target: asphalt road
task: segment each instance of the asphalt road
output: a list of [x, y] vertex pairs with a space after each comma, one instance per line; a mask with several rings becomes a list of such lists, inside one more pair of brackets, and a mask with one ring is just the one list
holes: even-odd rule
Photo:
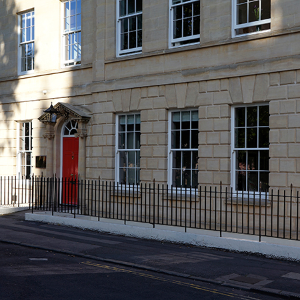
[[188, 279], [180, 279], [176, 277], [121, 266], [116, 264], [100, 263], [99, 261], [87, 260], [73, 256], [55, 253], [48, 251], [8, 244], [0, 243], [0, 300], [6, 300], [29, 299], [33, 300], [50, 299], [63, 300], [90, 299], [104, 299], [109, 300], [122, 299], [126, 300], [169, 299], [175, 300], [206, 299], [275, 299], [271, 297], [231, 288], [209, 284]]
[[[131, 237], [120, 236], [43, 223], [25, 221], [23, 212], [0, 217], [0, 246], [9, 250], [0, 250], [0, 299], [26, 299], [20, 296], [23, 290], [27, 294], [36, 296], [27, 299], [68, 299], [69, 294], [75, 299], [102, 299], [102, 295], [112, 295], [112, 299], [127, 299], [171, 299], [175, 299], [180, 295], [180, 299], [185, 299], [181, 294], [189, 296], [200, 293], [201, 297], [196, 299], [223, 299], [250, 295], [257, 299], [269, 299], [275, 295], [300, 297], [300, 263], [273, 259], [242, 253], [235, 253], [212, 249], [160, 242], [151, 240], [144, 240]], [[139, 274], [144, 272], [160, 278], [173, 278], [167, 281], [155, 279]], [[46, 258], [49, 260], [30, 260], [30, 258]], [[30, 276], [26, 272], [32, 267], [34, 271]], [[51, 298], [46, 298], [42, 295], [43, 291], [47, 294]], [[66, 288], [66, 292], [62, 296], [58, 295]], [[113, 294], [118, 290], [124, 294]], [[231, 292], [238, 296], [228, 296]], [[28, 246], [17, 249], [19, 245]], [[10, 270], [8, 262], [13, 266]], [[2, 289], [3, 283], [7, 288]], [[23, 273], [24, 276], [16, 276]], [[103, 267], [107, 265], [111, 268]]]

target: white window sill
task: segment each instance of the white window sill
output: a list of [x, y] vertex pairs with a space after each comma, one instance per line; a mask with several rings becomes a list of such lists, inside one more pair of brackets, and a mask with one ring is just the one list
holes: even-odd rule
[[[234, 33], [233, 38], [243, 37], [256, 35], [263, 34], [271, 32], [271, 29], [265, 29], [267, 30], [263, 30], [249, 33], [241, 34], [235, 34]], [[235, 28], [234, 31], [238, 29], [239, 28]]]
[[19, 72], [18, 71], [18, 76], [23, 76], [30, 75], [34, 74], [34, 70], [29, 70], [31, 71]]

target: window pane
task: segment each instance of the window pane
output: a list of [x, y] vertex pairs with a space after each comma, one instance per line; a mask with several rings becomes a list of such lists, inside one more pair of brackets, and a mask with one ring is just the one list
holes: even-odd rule
[[128, 0], [128, 14], [134, 13], [135, 11], [135, 0]]
[[184, 151], [182, 152], [183, 154], [183, 165], [182, 163], [183, 170], [186, 169], [191, 169], [191, 152], [189, 151]]
[[27, 63], [26, 65], [27, 61], [26, 58], [22, 58], [21, 61], [21, 72], [23, 72], [27, 70]]
[[193, 5], [194, 13], [193, 12], [194, 16], [196, 16], [200, 15], [200, 1], [196, 1]]
[[76, 29], [76, 25], [75, 27], [76, 23], [75, 24], [76, 20], [76, 16], [71, 16], [70, 19], [70, 30], [75, 30]]
[[253, 22], [261, 20], [260, 19], [260, 12], [259, 1], [254, 1], [249, 3], [249, 22]]
[[248, 151], [248, 164], [247, 169], [250, 170], [258, 170], [258, 153], [260, 152], [256, 151]]
[[244, 148], [246, 147], [245, 142], [245, 129], [243, 128], [238, 128], [240, 129], [235, 129], [235, 147], [238, 148]]
[[247, 125], [248, 127], [257, 126], [257, 107], [248, 107], [247, 110]]
[[200, 34], [200, 17], [196, 17], [194, 18], [193, 29], [193, 35], [196, 35]]
[[192, 139], [191, 144], [191, 148], [195, 148], [194, 149], [198, 148], [198, 131], [194, 130], [192, 130], [191, 133]]
[[268, 192], [269, 186], [269, 172], [260, 172], [260, 181], [259, 183], [260, 187], [260, 191], [263, 192]]
[[65, 18], [65, 29], [64, 27], [65, 31], [69, 31], [70, 29], [70, 18], [68, 17], [69, 18]]
[[27, 16], [23, 15], [21, 17], [21, 28], [25, 28], [25, 25], [26, 17]]
[[120, 168], [119, 171], [119, 183], [122, 184], [126, 184], [126, 168]]
[[28, 45], [27, 43], [27, 56], [33, 56], [33, 43], [29, 43]]
[[127, 184], [135, 184], [136, 182], [135, 177], [135, 173], [136, 173], [135, 169], [133, 169], [129, 168], [128, 171], [128, 180]]
[[269, 106], [259, 106], [259, 126], [269, 126]]
[[179, 151], [174, 151], [173, 154], [173, 168], [177, 168], [180, 169], [181, 167], [181, 153], [183, 152]]
[[140, 171], [138, 168], [136, 171], [136, 184], [139, 184], [140, 182]]
[[192, 121], [192, 129], [197, 129], [198, 131], [198, 120], [196, 121]]
[[138, 133], [140, 132], [136, 133], [135, 148], [135, 149], [139, 149], [140, 147], [140, 133]]
[[182, 122], [188, 122], [189, 124], [190, 120], [190, 116], [191, 118], [190, 113], [189, 111], [187, 112], [182, 112]]
[[136, 43], [136, 32], [134, 31], [135, 32], [130, 32], [129, 35], [129, 47], [130, 49], [135, 48], [136, 48], [137, 44]]
[[128, 154], [128, 167], [131, 168], [136, 166], [135, 156], [135, 152], [133, 151], [129, 151]]
[[192, 3], [185, 5], [183, 5], [183, 18], [191, 17], [192, 15]]
[[76, 11], [76, 1], [70, 1], [70, 7], [71, 5], [70, 10], [70, 15], [75, 15]]
[[121, 34], [121, 50], [124, 50], [128, 49], [128, 33], [124, 33], [126, 34]]
[[261, 20], [270, 19], [271, 17], [271, 0], [261, 0]]
[[141, 123], [140, 114], [136, 114], [138, 115], [135, 115], [135, 122], [136, 124], [140, 124]]
[[140, 31], [142, 30], [138, 31], [137, 35], [138, 35], [137, 47], [142, 47], [142, 31]]
[[193, 35], [192, 34], [192, 18], [187, 18], [189, 19], [184, 19], [183, 22], [183, 35], [184, 37], [189, 36]]
[[185, 187], [190, 187], [191, 185], [191, 170], [187, 170], [183, 171], [183, 184], [181, 184]]
[[77, 20], [76, 29], [79, 30], [77, 29], [81, 29], [81, 14], [79, 15], [77, 15], [76, 19], [77, 17]]
[[177, 169], [173, 169], [172, 174], [172, 185], [176, 187], [177, 186], [181, 186], [181, 171]]
[[142, 1], [144, 0], [136, 0], [136, 12], [138, 12], [142, 11]]
[[30, 27], [31, 25], [31, 13], [27, 13], [29, 14], [26, 14], [26, 27]]
[[125, 33], [128, 32], [128, 20], [127, 18], [122, 20], [121, 21], [121, 33]]
[[269, 128], [260, 128], [259, 131], [259, 147], [262, 148], [268, 148], [269, 146]]
[[246, 147], [249, 148], [257, 148], [257, 128], [248, 128], [247, 131], [247, 143]]
[[136, 17], [133, 17], [129, 18], [129, 31], [135, 31], [136, 29]]
[[[191, 114], [192, 121], [197, 121], [198, 123], [198, 111], [192, 111]], [[198, 129], [198, 124], [197, 127]]]
[[121, 0], [120, 3], [120, 16], [125, 16], [126, 14], [126, 0]]
[[139, 167], [140, 167], [140, 151], [136, 151], [136, 166]]
[[180, 20], [178, 21], [174, 21], [173, 24], [174, 29], [173, 38], [178, 38], [182, 37], [182, 21]]
[[81, 14], [81, 0], [77, 0], [77, 14]]
[[240, 4], [242, 5], [238, 5], [237, 10], [237, 24], [243, 24], [248, 22], [247, 19], [247, 4]]
[[[119, 124], [121, 125], [125, 125], [126, 123], [126, 116], [120, 116], [119, 119]], [[124, 128], [125, 128], [126, 127], [121, 127]], [[125, 129], [122, 130], [124, 131]], [[119, 130], [121, 130], [120, 128]]]
[[128, 130], [134, 131], [132, 130], [134, 130], [134, 126], [130, 126], [128, 125], [133, 125], [135, 122], [135, 116], [133, 115], [128, 115], [127, 118]]
[[186, 131], [181, 131], [181, 148], [190, 148], [190, 131], [184, 130]]
[[236, 158], [237, 162], [236, 160], [236, 168], [239, 170], [245, 171], [246, 169], [246, 151], [237, 151]]
[[248, 190], [251, 191], [258, 191], [258, 172], [249, 172], [248, 175]]
[[28, 56], [27, 59], [27, 71], [33, 70], [33, 61], [31, 56]]
[[139, 132], [140, 132], [140, 123], [136, 124], [135, 125], [135, 130]]
[[119, 152], [119, 158], [120, 168], [126, 168], [127, 166], [127, 152], [123, 151]]
[[246, 172], [244, 171], [240, 172], [236, 172], [236, 190], [241, 191], [245, 191], [247, 190], [246, 185]]
[[27, 30], [23, 29], [21, 31], [21, 42], [25, 42], [26, 40], [26, 31]]
[[26, 41], [30, 41], [31, 39], [31, 32], [30, 27], [27, 27], [26, 30]]
[[198, 151], [192, 151], [192, 169], [194, 169], [198, 170]]
[[180, 147], [180, 131], [172, 131], [171, 136], [171, 147], [174, 149], [179, 149]]
[[138, 15], [137, 18], [137, 22], [138, 26], [137, 27], [138, 29], [142, 29], [142, 15]]
[[269, 151], [260, 151], [260, 170], [263, 170], [268, 171], [269, 169]]
[[192, 188], [193, 188], [197, 187], [198, 183], [198, 171], [192, 171]]
[[176, 6], [178, 7], [174, 7], [173, 13], [174, 17], [173, 15], [174, 20], [181, 20], [182, 18], [182, 6]]
[[178, 112], [176, 112], [172, 114], [172, 129], [180, 129], [180, 113]]
[[243, 107], [241, 108], [236, 108], [235, 111], [235, 127], [244, 127], [245, 125], [245, 108]]
[[119, 133], [119, 143], [118, 148], [121, 149], [125, 149], [125, 133]]
[[134, 149], [134, 134], [133, 132], [129, 132], [127, 135], [127, 149]]

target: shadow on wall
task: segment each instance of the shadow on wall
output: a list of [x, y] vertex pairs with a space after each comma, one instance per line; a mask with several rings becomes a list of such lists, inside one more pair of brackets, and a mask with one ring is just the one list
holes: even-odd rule
[[7, 161], [12, 159], [12, 156], [15, 151], [15, 145], [13, 137], [15, 136], [15, 125], [12, 121], [14, 118], [15, 111], [19, 109], [19, 106], [16, 102], [15, 96], [14, 96], [18, 83], [16, 79], [17, 71], [17, 64], [16, 66], [18, 42], [17, 33], [17, 18], [16, 14], [17, 10], [15, 1], [0, 1], [0, 8], [0, 67], [0, 128], [1, 132], [0, 139], [0, 163], [1, 173], [6, 170]]
[[18, 98], [18, 86], [21, 84], [18, 76], [18, 65], [19, 61], [18, 52], [19, 48], [18, 25], [18, 15], [19, 9], [15, 0], [1, 0], [0, 3], [0, 83], [0, 128], [1, 132], [0, 137], [0, 165], [1, 175], [10, 175], [16, 173], [16, 165], [17, 147], [16, 130], [17, 126], [16, 121], [19, 120], [19, 115], [22, 109], [19, 100], [20, 94]]

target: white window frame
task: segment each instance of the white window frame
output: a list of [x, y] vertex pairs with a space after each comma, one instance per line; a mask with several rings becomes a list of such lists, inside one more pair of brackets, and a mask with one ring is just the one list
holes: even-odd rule
[[[23, 12], [18, 15], [18, 74], [21, 75], [29, 74], [34, 72], [35, 42], [34, 44], [35, 30], [35, 14], [34, 9], [30, 9], [29, 11]], [[26, 70], [22, 70], [22, 60], [25, 58], [22, 58], [22, 47], [26, 47], [30, 44], [32, 44], [33, 49], [31, 57], [32, 61], [31, 69], [26, 68]], [[22, 18], [25, 16], [29, 16], [27, 15], [31, 14], [31, 26], [28, 26], [31, 28], [30, 33], [30, 38], [27, 37], [28, 32], [26, 29], [26, 23], [24, 28], [25, 36], [25, 40], [26, 41], [22, 42]], [[32, 20], [34, 24], [32, 26]], [[30, 56], [25, 56], [28, 57]]]
[[[236, 165], [237, 159], [237, 151], [268, 151], [269, 153], [269, 147], [259, 147], [259, 133], [257, 136], [257, 147], [255, 148], [240, 148], [235, 146], [235, 134], [236, 136], [235, 129], [235, 114], [236, 114], [235, 110], [238, 108], [245, 108], [254, 107], [269, 106], [269, 103], [260, 103], [262, 104], [258, 104], [252, 105], [254, 104], [244, 105], [235, 105], [231, 107], [231, 142], [231, 185], [232, 189], [237, 195], [242, 194], [242, 191], [241, 191], [236, 188], [237, 186], [237, 177], [236, 172], [238, 169]], [[249, 194], [252, 196], [255, 192], [257, 196], [259, 195], [260, 191], [253, 191], [249, 190]], [[256, 126], [259, 128], [269, 128], [269, 126]], [[259, 165], [257, 171], [259, 173], [266, 170], [260, 170], [260, 166]], [[248, 190], [246, 189], [243, 193], [247, 193], [248, 195]], [[247, 124], [245, 123], [245, 130], [247, 130]], [[248, 162], [246, 160], [246, 166]], [[246, 116], [245, 118], [245, 122], [246, 122]], [[247, 181], [246, 179], [246, 183], [247, 185]], [[257, 121], [258, 123], [258, 118]]]
[[[32, 130], [32, 120], [27, 120], [29, 121], [23, 121], [17, 122], [17, 173], [19, 178], [22, 178], [23, 176], [27, 179], [29, 179], [32, 175], [33, 160], [32, 159], [32, 145], [33, 139]], [[28, 136], [21, 134], [22, 130], [22, 126], [25, 124], [29, 124], [29, 134]], [[28, 148], [30, 149], [25, 149], [25, 137], [28, 137], [29, 141]], [[30, 165], [26, 163], [26, 155], [30, 155]], [[25, 154], [25, 164], [22, 164], [22, 156], [24, 156]], [[26, 170], [29, 166], [30, 170], [29, 174], [27, 174], [27, 170]], [[25, 168], [25, 174], [23, 174], [23, 173], [22, 169]]]
[[[138, 54], [142, 52], [142, 46], [123, 50], [121, 50], [121, 24], [123, 19], [127, 19], [131, 17], [135, 17], [142, 16], [142, 24], [143, 22], [143, 7], [141, 11], [129, 14], [128, 15], [128, 10], [125, 16], [120, 16], [120, 1], [123, 1], [121, 0], [116, 0], [116, 18], [117, 22], [116, 26], [117, 30], [116, 35], [116, 53], [117, 57], [128, 55], [133, 55]], [[143, 36], [143, 24], [141, 30]], [[137, 32], [139, 30], [136, 30], [136, 34]], [[136, 0], [135, 1], [135, 6], [136, 4]], [[137, 19], [136, 22], [138, 22]], [[128, 4], [127, 7], [128, 9]], [[136, 27], [137, 29], [137, 24]]]
[[[200, 42], [200, 28], [199, 29], [199, 34], [185, 37], [178, 38], [174, 38], [174, 7], [181, 6], [191, 3], [199, 2], [199, 6], [200, 4], [200, 0], [190, 0], [183, 2], [175, 4], [172, 4], [173, 0], [169, 0], [170, 13], [169, 14], [169, 48], [183, 47], [185, 46], [199, 44]], [[200, 17], [199, 26], [200, 26], [201, 18], [201, 6], [200, 8]], [[181, 42], [187, 42], [186, 44], [181, 44]], [[193, 41], [197, 39], [199, 41], [195, 42]], [[194, 19], [194, 14], [193, 17]], [[183, 31], [183, 26], [182, 29]]]
[[[198, 110], [196, 109], [190, 109], [186, 110], [175, 110], [169, 111], [168, 116], [168, 185], [169, 187], [173, 186], [174, 189], [175, 187], [173, 184], [173, 154], [176, 150], [181, 152], [185, 151], [190, 152], [194, 152], [194, 150], [197, 154], [196, 162], [197, 166], [198, 166], [198, 151], [199, 144], [198, 140], [199, 128], [199, 123]], [[180, 116], [182, 112], [197, 112], [197, 122], [198, 126], [197, 131], [197, 148], [172, 148], [172, 114], [179, 112], [180, 112]], [[181, 186], [177, 187], [183, 190], [190, 190], [191, 187], [192, 191], [195, 188], [188, 186], [189, 187]], [[197, 172], [196, 178], [197, 182], [197, 186], [198, 186], [198, 167], [197, 168], [197, 169], [192, 169], [192, 161], [191, 162], [191, 173], [193, 170]], [[194, 130], [195, 130], [190, 127], [189, 131]], [[191, 186], [192, 186], [192, 178], [191, 176]], [[192, 155], [191, 158], [192, 159]]]
[[[79, 0], [80, 2], [80, 27], [77, 28], [77, 16], [79, 15], [77, 12], [77, 2], [78, 0], [68, 0], [66, 1], [62, 1], [61, 5], [62, 5], [61, 19], [62, 21], [62, 66], [65, 67], [69, 67], [81, 65], [82, 57], [82, 49], [81, 44], [82, 46], [81, 33], [81, 24], [82, 20], [81, 15], [81, 6], [82, 0]], [[76, 58], [72, 59], [66, 59], [67, 52], [66, 47], [67, 49], [66, 39], [70, 40], [69, 39], [69, 37], [74, 34], [80, 35], [80, 44], [77, 37], [77, 45], [80, 45], [80, 56]], [[66, 17], [68, 17], [71, 15], [65, 16], [65, 6], [68, 2], [70, 6], [72, 1], [73, 2], [75, 1], [76, 5], [75, 12], [75, 29], [71, 30], [69, 27], [69, 29], [65, 29], [65, 21]]]
[[[237, 10], [237, 0], [232, 0], [232, 37], [248, 36], [249, 35], [258, 34], [258, 33], [271, 31], [271, 29], [261, 30], [263, 31], [257, 31], [249, 33], [238, 34], [237, 35], [236, 30], [241, 29], [257, 26], [257, 27], [266, 24], [270, 24], [270, 28], [271, 28], [271, 18], [262, 20], [260, 20], [253, 22], [249, 22], [249, 1], [253, 2], [253, 0], [244, 0], [247, 1], [247, 18], [248, 22], [243, 24], [238, 25]], [[255, 1], [259, 1], [259, 7], [261, 7], [261, 0], [257, 0]], [[259, 12], [259, 19], [261, 19], [261, 9]]]
[[[120, 148], [119, 143], [119, 131], [120, 117], [125, 116], [134, 115], [135, 117], [139, 115], [140, 117], [140, 112], [136, 112], [134, 113], [130, 113], [117, 115], [116, 122], [116, 126], [115, 147], [115, 181], [118, 185], [120, 182], [120, 153], [122, 152], [126, 152], [130, 151], [135, 152], [139, 152], [140, 154], [140, 148], [134, 148], [130, 149], [126, 148], [126, 140], [124, 149]], [[135, 181], [134, 185], [139, 185], [140, 183], [140, 175], [138, 179], [137, 176], [135, 172]], [[140, 172], [140, 166], [138, 167], [136, 163], [135, 161], [135, 167], [132, 168], [135, 169], [139, 172]], [[127, 131], [125, 131], [125, 139], [127, 139], [127, 134], [126, 136]], [[136, 142], [134, 137], [134, 145], [136, 145]], [[135, 137], [136, 130], [133, 131]], [[128, 165], [125, 167], [128, 168]], [[129, 185], [127, 182], [126, 185]], [[139, 181], [136, 180], [139, 179]], [[127, 120], [126, 123], [127, 125]]]

